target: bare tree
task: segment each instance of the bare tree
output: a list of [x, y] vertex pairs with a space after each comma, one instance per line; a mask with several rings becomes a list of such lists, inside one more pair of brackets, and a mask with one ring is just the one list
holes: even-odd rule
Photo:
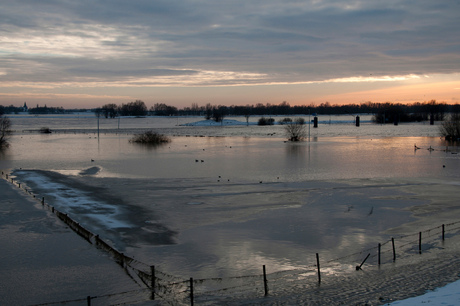
[[306, 136], [305, 120], [303, 118], [299, 118], [295, 120], [295, 121], [287, 123], [284, 126], [285, 131], [289, 141], [299, 141], [303, 140]]
[[128, 104], [122, 104], [122, 105], [119, 109], [120, 114], [123, 116], [134, 116], [139, 117], [148, 115], [147, 114], [147, 108], [144, 102], [140, 100], [135, 100], [137, 101], [126, 103]]
[[11, 122], [9, 118], [5, 116], [4, 117], [0, 117], [0, 149], [5, 148], [9, 146], [9, 141], [8, 143], [9, 136], [11, 133], [11, 129], [10, 131], [11, 126]]
[[244, 117], [246, 118], [246, 122], [248, 126], [249, 124], [249, 118], [251, 115], [251, 108], [248, 106], [246, 106], [243, 111]]
[[440, 127], [440, 132], [443, 137], [447, 140], [456, 140], [460, 139], [460, 114], [452, 113], [449, 119], [445, 119]]
[[105, 117], [106, 118], [115, 118], [118, 114], [118, 107], [116, 104], [112, 103], [108, 104], [106, 104], [101, 107], [101, 111]]

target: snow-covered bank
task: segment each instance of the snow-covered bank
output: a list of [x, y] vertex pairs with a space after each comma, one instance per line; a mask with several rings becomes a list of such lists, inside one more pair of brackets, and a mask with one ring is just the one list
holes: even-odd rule
[[417, 306], [422, 304], [425, 305], [442, 305], [451, 306], [460, 305], [460, 280], [449, 284], [443, 287], [438, 288], [428, 292], [422, 295], [403, 300], [398, 301], [388, 304], [392, 306]]
[[50, 178], [37, 172], [27, 171], [18, 171], [14, 174], [19, 177], [23, 177], [22, 181], [34, 185], [36, 189], [45, 189], [48, 196], [52, 198], [55, 203], [57, 208], [62, 209], [63, 212], [74, 215], [80, 215], [83, 220], [87, 219], [86, 223], [97, 224], [102, 227], [111, 228], [129, 228], [133, 226], [122, 219], [123, 213], [119, 206], [96, 200], [83, 190], [54, 181]]
[[215, 126], [213, 127], [220, 126], [232, 126], [251, 125], [255, 125], [258, 123], [254, 122], [244, 122], [236, 120], [230, 119], [224, 119], [220, 122], [216, 122], [215, 120], [204, 120], [187, 123], [183, 124], [183, 126], [199, 126], [203, 127], [208, 126]]

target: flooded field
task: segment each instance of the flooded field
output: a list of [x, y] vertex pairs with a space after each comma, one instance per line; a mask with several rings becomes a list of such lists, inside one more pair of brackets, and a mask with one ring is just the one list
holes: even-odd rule
[[[440, 139], [437, 126], [422, 124], [382, 126], [365, 122], [360, 128], [342, 117], [326, 120], [316, 130], [309, 126], [310, 141], [295, 143], [287, 142], [282, 125], [263, 127], [255, 125], [203, 126], [184, 126], [202, 118], [134, 118], [121, 120], [119, 130], [117, 120], [101, 121], [99, 133], [94, 128], [95, 118], [72, 118], [67, 125], [65, 118], [17, 118], [13, 122], [18, 127], [11, 140], [11, 148], [0, 157], [0, 168], [8, 172], [38, 197], [44, 197], [49, 204], [68, 215], [120, 251], [164, 272], [185, 279], [191, 276], [201, 278], [230, 277], [260, 273], [261, 265], [267, 265], [272, 273], [296, 270], [310, 270], [315, 264], [315, 253], [319, 253], [329, 264], [324, 273], [345, 277], [364, 256], [359, 254], [345, 260], [339, 258], [371, 248], [397, 234], [413, 233], [442, 224], [456, 221], [455, 204], [458, 200], [455, 190], [460, 180], [459, 148]], [[146, 129], [154, 129], [171, 137], [171, 143], [154, 148], [129, 143], [132, 135]], [[45, 135], [31, 131], [47, 123], [55, 133]], [[435, 190], [444, 190], [443, 210], [430, 209], [441, 201]], [[374, 255], [366, 264], [376, 267], [376, 259]]]

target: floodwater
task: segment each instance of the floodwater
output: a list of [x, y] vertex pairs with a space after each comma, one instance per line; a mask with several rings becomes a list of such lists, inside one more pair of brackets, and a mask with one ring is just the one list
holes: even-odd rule
[[[203, 119], [199, 118], [144, 118], [100, 119], [98, 134], [96, 118], [83, 115], [70, 117], [60, 116], [12, 116], [14, 133], [10, 148], [0, 156], [0, 169], [13, 172], [17, 179], [49, 203], [64, 212], [122, 252], [167, 273], [186, 278], [191, 276], [205, 278], [233, 276], [259, 273], [264, 263], [272, 271], [308, 268], [315, 263], [315, 253], [320, 253], [323, 259], [334, 263], [329, 273], [339, 273], [354, 267], [362, 254], [345, 263], [337, 258], [364, 250], [390, 238], [389, 230], [416, 220], [409, 207], [426, 205], [431, 199], [417, 197], [402, 187], [423, 185], [422, 180], [460, 181], [460, 148], [440, 139], [438, 127], [425, 124], [375, 125], [370, 123], [370, 116], [361, 118], [361, 127], [354, 126], [350, 116], [327, 116], [321, 120], [319, 128], [307, 127], [309, 140], [297, 143], [287, 142], [281, 125], [261, 127], [255, 125], [209, 126], [182, 126]], [[154, 129], [171, 137], [171, 142], [162, 146], [150, 147], [129, 143], [132, 134], [146, 129]], [[56, 131], [50, 135], [30, 132], [44, 126]], [[244, 122], [245, 118], [232, 118]]]

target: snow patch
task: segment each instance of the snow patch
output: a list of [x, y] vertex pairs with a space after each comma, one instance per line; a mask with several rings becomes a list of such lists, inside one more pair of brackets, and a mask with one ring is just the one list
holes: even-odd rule
[[44, 176], [34, 172], [23, 172], [19, 171], [15, 174], [24, 176], [26, 182], [32, 182], [46, 191], [47, 196], [53, 198], [55, 203], [54, 206], [58, 209], [66, 213], [70, 213], [76, 215], [89, 219], [93, 222], [109, 228], [130, 228], [132, 225], [120, 220], [116, 217], [122, 215], [120, 208], [115, 205], [96, 200], [83, 191], [70, 187], [66, 185], [54, 182]]

